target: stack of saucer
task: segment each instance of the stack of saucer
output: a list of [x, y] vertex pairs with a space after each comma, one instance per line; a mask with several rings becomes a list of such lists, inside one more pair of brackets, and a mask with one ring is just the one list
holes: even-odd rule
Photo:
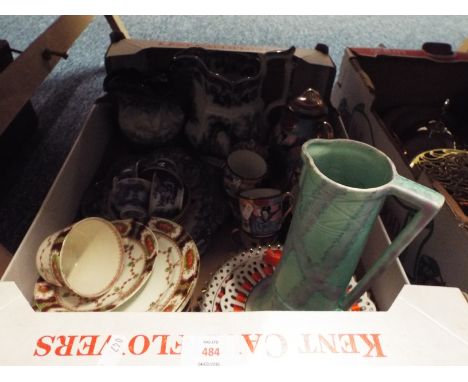
[[[179, 225], [168, 220], [155, 218], [145, 225], [132, 220], [120, 220], [109, 222], [103, 219], [91, 217], [80, 221], [46, 238], [39, 248], [36, 258], [37, 267], [40, 275], [34, 290], [35, 308], [40, 311], [107, 311], [111, 310], [138, 311], [158, 310], [163, 311], [182, 310], [193, 292], [197, 279], [199, 267], [199, 256], [195, 244]], [[167, 236], [166, 232], [161, 232], [160, 226], [184, 236], [184, 247], [180, 248], [181, 244]], [[154, 290], [161, 290], [161, 294], [167, 295], [163, 302], [155, 306], [145, 302], [155, 298]], [[175, 303], [175, 296], [182, 287], [185, 293], [182, 299], [179, 295], [180, 304]], [[184, 273], [190, 273], [190, 277], [182, 277]], [[178, 281], [172, 284], [167, 281], [173, 279]], [[170, 262], [174, 263], [172, 267], [168, 266]]]

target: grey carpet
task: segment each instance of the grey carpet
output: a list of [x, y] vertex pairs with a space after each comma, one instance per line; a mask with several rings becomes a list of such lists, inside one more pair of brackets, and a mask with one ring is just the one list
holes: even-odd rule
[[[390, 48], [415, 49], [427, 41], [447, 42], [456, 48], [468, 35], [468, 17], [464, 16], [235, 16], [122, 16], [132, 38], [202, 43], [239, 44], [286, 47], [293, 45], [300, 47], [314, 47], [319, 41], [330, 46], [330, 55], [339, 68], [344, 48], [350, 46], [377, 47], [380, 43]], [[27, 150], [18, 149], [21, 160], [11, 161], [8, 171], [0, 168], [1, 173], [15, 174], [8, 182], [0, 175], [0, 187], [8, 187], [8, 191], [0, 201], [0, 240], [11, 252], [15, 251], [30, 225], [80, 129], [93, 102], [102, 92], [102, 82], [105, 75], [103, 61], [109, 42], [109, 27], [103, 17], [98, 17], [80, 37], [70, 51], [70, 59], [61, 61], [33, 97], [32, 101], [40, 121], [38, 131]], [[57, 17], [53, 16], [0, 16], [0, 39], [6, 39], [15, 49], [24, 49]]]

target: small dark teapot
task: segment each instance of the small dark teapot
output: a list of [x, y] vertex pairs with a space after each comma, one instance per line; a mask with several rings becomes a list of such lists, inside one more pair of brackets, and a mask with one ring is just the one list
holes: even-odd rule
[[317, 138], [330, 139], [334, 137], [334, 131], [333, 127], [327, 120], [328, 109], [319, 92], [310, 87], [298, 96], [290, 100], [287, 105], [283, 106], [276, 112], [279, 117], [277, 123], [274, 125], [271, 144], [274, 154], [279, 162], [281, 167], [285, 166], [286, 176], [287, 181], [285, 187], [291, 189], [296, 184], [302, 167], [301, 152], [301, 147], [303, 143], [310, 139]]
[[332, 126], [326, 120], [328, 109], [318, 91], [308, 88], [300, 95], [290, 100], [287, 105], [282, 107], [279, 119], [273, 130], [273, 134], [274, 144], [285, 147], [301, 146], [306, 141], [313, 138], [318, 138], [331, 139], [334, 135]]

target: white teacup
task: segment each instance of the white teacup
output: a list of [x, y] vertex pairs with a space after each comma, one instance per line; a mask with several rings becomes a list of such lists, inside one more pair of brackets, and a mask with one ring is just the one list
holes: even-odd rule
[[100, 218], [92, 217], [80, 221], [62, 230], [49, 235], [41, 244], [36, 255], [36, 264], [39, 274], [48, 282], [54, 285], [68, 288], [78, 295], [88, 298], [93, 298], [101, 295], [110, 289], [122, 271], [124, 252], [121, 236], [115, 227], [109, 222]]

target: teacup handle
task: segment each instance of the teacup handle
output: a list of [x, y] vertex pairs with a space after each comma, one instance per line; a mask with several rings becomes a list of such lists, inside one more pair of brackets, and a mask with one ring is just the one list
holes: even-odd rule
[[283, 223], [287, 216], [292, 212], [294, 205], [294, 195], [290, 192], [286, 192], [283, 194], [283, 198], [282, 203], [284, 203], [286, 199], [287, 200], [288, 200], [289, 207], [287, 209], [283, 214], [282, 220], [282, 224]]
[[176, 173], [176, 175], [179, 171], [179, 170], [176, 164], [173, 160], [166, 158], [161, 158], [156, 161], [156, 167], [168, 170], [170, 170]]
[[136, 177], [140, 177], [143, 172], [147, 170], [151, 170], [162, 169], [169, 170], [177, 174], [180, 173], [176, 163], [171, 159], [163, 157], [159, 158], [153, 162], [144, 164], [144, 160], [138, 160], [135, 167], [136, 169]]
[[396, 174], [389, 186], [389, 194], [409, 203], [412, 206], [416, 207], [417, 212], [414, 216], [371, 267], [352, 290], [341, 299], [339, 303], [339, 308], [343, 310], [348, 310], [352, 305], [369, 287], [374, 278], [378, 275], [384, 272], [391, 263], [412, 241], [426, 226], [434, 217], [442, 206], [444, 202], [444, 197], [436, 191]]

